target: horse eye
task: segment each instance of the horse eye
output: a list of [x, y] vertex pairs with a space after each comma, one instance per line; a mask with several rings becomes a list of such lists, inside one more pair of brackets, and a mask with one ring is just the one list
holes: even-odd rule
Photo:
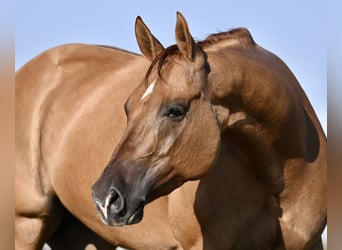
[[168, 110], [166, 114], [166, 116], [167, 116], [173, 120], [179, 121], [183, 119], [185, 115], [187, 110], [185, 106], [181, 105], [178, 104], [178, 105], [171, 106]]

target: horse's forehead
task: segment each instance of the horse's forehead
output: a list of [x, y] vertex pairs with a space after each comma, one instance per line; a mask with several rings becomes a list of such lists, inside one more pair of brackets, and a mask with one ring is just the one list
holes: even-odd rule
[[170, 60], [166, 60], [162, 66], [159, 73], [157, 69], [149, 75], [147, 83], [143, 81], [141, 89], [143, 89], [139, 91], [139, 101], [142, 103], [147, 103], [150, 99], [154, 97], [159, 96], [165, 101], [174, 98], [178, 98], [180, 99], [187, 98], [187, 95], [193, 93], [195, 85], [193, 84], [195, 72], [191, 67], [191, 63], [185, 61], [178, 58], [170, 58]]
[[188, 84], [193, 81], [195, 71], [187, 64], [181, 61], [180, 62], [176, 62], [165, 67], [165, 68], [162, 73], [162, 80], [175, 89], [184, 88], [188, 88], [192, 86]]

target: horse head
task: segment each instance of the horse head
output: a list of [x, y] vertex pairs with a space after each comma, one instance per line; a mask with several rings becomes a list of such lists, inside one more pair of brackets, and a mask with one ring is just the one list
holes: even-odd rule
[[185, 19], [181, 14], [177, 12], [176, 35], [176, 44], [165, 49], [161, 44], [152, 34], [139, 16], [136, 21], [136, 38], [141, 51], [146, 58], [151, 61], [151, 65], [145, 77], [126, 102], [125, 107], [127, 118], [127, 126], [124, 134], [102, 174], [93, 186], [93, 198], [103, 221], [108, 225], [119, 226], [137, 223], [142, 220], [144, 206], [149, 202], [172, 191], [187, 181], [199, 179], [213, 168], [220, 148], [220, 127], [211, 102], [211, 90], [207, 80], [210, 69], [206, 55], [192, 37]]

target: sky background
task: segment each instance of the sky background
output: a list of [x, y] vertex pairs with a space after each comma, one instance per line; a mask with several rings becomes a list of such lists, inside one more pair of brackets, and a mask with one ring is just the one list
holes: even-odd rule
[[186, 18], [192, 34], [195, 39], [203, 40], [209, 34], [244, 26], [249, 29], [256, 43], [276, 54], [286, 63], [296, 76], [310, 99], [325, 131], [327, 127], [327, 66], [326, 1], [319, 0], [289, 0], [283, 1], [271, 0], [207, 0], [167, 1], [163, 0], [135, 1], [127, 0], [123, 1], [107, 0], [61, 0], [57, 1], [37, 0], [17, 0], [15, 15], [15, 68], [19, 69], [22, 65], [41, 52], [57, 45], [68, 43], [83, 43], [109, 45], [140, 53], [134, 36], [134, 25], [136, 16], [140, 15], [156, 37], [162, 42], [165, 47], [175, 43], [174, 34], [176, 15], [176, 11], [181, 11]]
[[82, 0], [84, 1], [70, 0], [49, 1], [43, 0], [16, 0], [15, 58], [15, 69], [19, 68], [30, 59], [46, 49], [65, 43], [84, 43], [109, 45], [140, 53], [134, 36], [134, 25], [136, 16], [140, 15], [157, 38], [162, 42], [165, 47], [175, 43], [174, 33], [176, 16], [176, 11], [181, 11], [187, 20], [193, 37], [200, 40], [210, 34], [239, 27], [247, 27], [257, 43], [282, 58], [294, 73], [305, 90], [318, 115], [326, 132], [327, 83], [326, 68], [326, 48], [325, 19], [321, 18], [326, 9], [325, 1], [311, 0], [301, 0], [274, 1], [258, 0], [220, 1], [216, 0], [160, 1], [153, 0], [147, 1]]

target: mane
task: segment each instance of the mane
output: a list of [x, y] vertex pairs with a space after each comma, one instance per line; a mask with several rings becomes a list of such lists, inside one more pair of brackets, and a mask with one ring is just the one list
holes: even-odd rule
[[198, 42], [198, 45], [203, 49], [205, 49], [218, 44], [221, 43], [227, 44], [227, 46], [234, 44], [236, 46], [248, 47], [256, 45], [249, 31], [245, 28], [237, 28], [226, 32], [222, 32], [209, 35], [205, 40], [201, 41]]
[[[233, 29], [229, 31], [217, 33], [209, 35], [206, 39], [197, 42], [200, 48], [204, 50], [212, 48], [216, 46], [220, 47], [230, 47], [234, 46], [245, 47], [251, 47], [256, 45], [249, 31], [245, 28], [236, 28], [238, 29]], [[161, 69], [168, 57], [175, 55], [179, 55], [180, 53], [178, 46], [176, 44], [168, 47], [158, 54], [156, 58], [152, 62], [145, 76], [145, 84], [148, 85], [148, 80], [151, 73], [155, 66], [157, 65], [158, 75], [161, 79]]]

